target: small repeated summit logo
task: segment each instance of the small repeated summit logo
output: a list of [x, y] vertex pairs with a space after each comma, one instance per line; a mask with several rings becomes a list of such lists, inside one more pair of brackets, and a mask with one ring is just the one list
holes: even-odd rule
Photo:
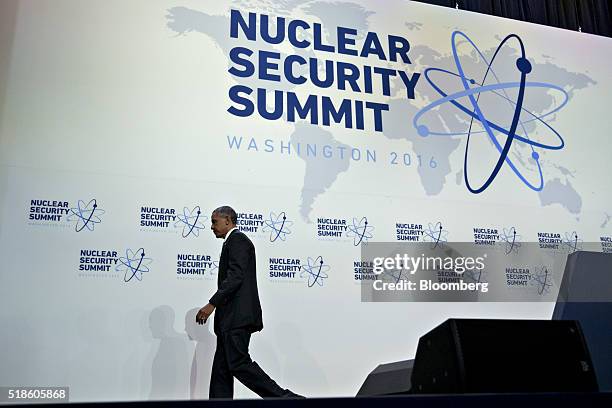
[[546, 249], [570, 253], [581, 250], [583, 242], [579, 237], [576, 231], [566, 232], [564, 234], [557, 232], [538, 232], [537, 235], [540, 249]]
[[118, 251], [106, 248], [104, 249], [99, 249], [88, 248], [84, 249], [81, 249], [79, 253], [78, 265], [79, 277], [96, 278], [117, 278], [119, 275], [115, 270], [118, 260]]
[[540, 249], [549, 249], [558, 250], [563, 242], [561, 234], [556, 232], [538, 232], [537, 235]]
[[446, 242], [447, 240], [448, 231], [444, 230], [441, 222], [433, 223], [428, 223], [427, 227], [423, 223], [417, 222], [412, 222], [408, 223], [402, 222], [395, 222], [395, 233], [397, 241], [410, 242], [431, 242], [434, 248], [440, 244]]
[[126, 249], [123, 257], [116, 249], [96, 249], [88, 248], [80, 250], [78, 262], [79, 266], [78, 268], [80, 277], [95, 278], [119, 278], [122, 272], [124, 282], [129, 282], [133, 280], [142, 281], [144, 273], [150, 272], [150, 266], [152, 259], [146, 256], [144, 248], [140, 248], [134, 252], [132, 249]]
[[506, 267], [505, 271], [506, 281], [506, 285], [509, 287], [527, 287], [530, 282], [532, 278], [532, 273], [529, 267], [525, 266], [523, 267]]
[[353, 239], [354, 246], [359, 246], [362, 242], [366, 242], [373, 237], [372, 231], [375, 230], [373, 226], [369, 224], [367, 219], [364, 215], [359, 221], [357, 218], [353, 218], [352, 224], [348, 226], [348, 231], [346, 236]]
[[319, 256], [315, 258], [308, 257], [306, 264], [302, 265], [302, 271], [300, 275], [302, 278], [306, 277], [307, 281], [308, 287], [312, 287], [316, 284], [320, 286], [324, 286], [324, 280], [330, 276], [326, 273], [331, 269], [329, 265], [325, 264], [322, 256]]
[[75, 222], [75, 231], [80, 232], [86, 229], [89, 231], [94, 231], [95, 226], [101, 222], [100, 216], [106, 212], [98, 206], [96, 199], [92, 199], [86, 203], [82, 200], [78, 200], [76, 207], [71, 208], [67, 220]]
[[208, 217], [203, 214], [199, 205], [191, 207], [184, 206], [182, 212], [173, 207], [141, 206], [140, 208], [139, 225], [142, 231], [163, 232], [179, 234], [184, 238], [193, 237], [199, 237], [201, 230], [206, 228], [205, 223]]
[[185, 280], [190, 279], [190, 280], [213, 279], [217, 272], [219, 264], [218, 260], [213, 260], [212, 255], [202, 254], [179, 253], [177, 256], [176, 271], [178, 279]]
[[497, 228], [493, 228], [473, 227], [474, 244], [480, 246], [495, 246], [500, 240], [500, 234]]
[[359, 246], [362, 242], [366, 243], [373, 238], [373, 232], [374, 228], [369, 222], [366, 216], [360, 218], [354, 217], [350, 223], [345, 218], [317, 217], [317, 236], [319, 240], [334, 241], [347, 241], [352, 238], [353, 246]]
[[200, 206], [196, 206], [191, 209], [187, 207], [183, 207], [183, 213], [177, 215], [177, 219], [174, 226], [182, 228], [182, 237], [186, 238], [190, 236], [198, 237], [202, 229], [207, 228], [204, 224], [207, 218], [206, 216], [202, 215], [202, 212]]
[[64, 228], [73, 225], [76, 232], [87, 231], [94, 231], [96, 225], [100, 224], [102, 220], [100, 217], [106, 212], [99, 207], [97, 200], [95, 198], [86, 202], [85, 200], [78, 200], [76, 204], [71, 206], [69, 200], [46, 200], [34, 199], [30, 200], [28, 220], [30, 225], [34, 225], [60, 227]]
[[425, 232], [423, 224], [417, 223], [407, 223], [395, 222], [396, 236], [396, 241], [404, 241], [419, 242], [422, 238]]
[[567, 252], [571, 254], [572, 253], [578, 251], [582, 249], [583, 240], [579, 239], [578, 235], [576, 231], [570, 232], [565, 232], [564, 247]]
[[263, 221], [265, 225], [262, 230], [264, 232], [269, 232], [269, 238], [270, 242], [274, 242], [278, 240], [285, 241], [291, 233], [290, 227], [293, 225], [293, 221], [288, 220], [285, 212], [281, 211], [280, 213], [270, 212], [269, 219]]
[[518, 234], [515, 227], [511, 227], [509, 228], [503, 228], [503, 231], [500, 235], [500, 243], [503, 247], [506, 255], [517, 254], [521, 246], [520, 240], [522, 236]]
[[261, 236], [265, 233], [263, 230], [265, 224], [264, 217], [262, 213], [254, 212], [242, 212], [237, 214], [237, 221], [236, 225], [240, 231], [244, 233], [253, 237], [256, 236]]
[[275, 282], [302, 283], [306, 283], [308, 287], [313, 287], [314, 285], [323, 286], [325, 281], [328, 277], [330, 266], [326, 264], [321, 256], [315, 258], [309, 257], [305, 260], [293, 257], [272, 257], [268, 258], [268, 266], [269, 280]]
[[424, 230], [423, 239], [424, 242], [429, 242], [432, 244], [432, 248], [435, 248], [444, 243], [448, 241], [448, 236], [449, 232], [445, 229], [443, 227], [442, 223], [439, 221], [435, 223], [428, 223], [428, 227]]
[[347, 231], [348, 227], [346, 219], [330, 218], [326, 218], [322, 217], [317, 219], [317, 236], [321, 238], [342, 238]]
[[152, 262], [152, 258], [145, 257], [145, 251], [142, 247], [134, 251], [128, 248], [125, 252], [125, 256], [118, 257], [118, 263], [114, 269], [119, 272], [124, 272], [124, 282], [130, 282], [134, 278], [139, 281], [143, 281], [143, 274], [150, 272], [149, 266]]
[[70, 207], [68, 201], [57, 200], [44, 200], [32, 199], [30, 203], [29, 215], [28, 220], [33, 221], [53, 222], [57, 223], [63, 221], [65, 221], [70, 211]]
[[542, 266], [540, 267], [536, 267], [536, 272], [532, 276], [530, 284], [537, 290], [538, 295], [544, 295], [549, 293], [553, 285], [552, 275], [546, 266]]
[[547, 266], [543, 265], [544, 266], [527, 267], [529, 266], [517, 267], [506, 267], [506, 285], [511, 288], [525, 290], [535, 290], [539, 296], [543, 296], [549, 293], [554, 285], [553, 276], [550, 270]]
[[145, 206], [141, 206], [140, 211], [140, 227], [163, 229], [167, 229], [177, 221], [177, 213], [176, 209], [172, 208]]
[[270, 257], [268, 264], [269, 274], [269, 278], [274, 278], [274, 280], [295, 280], [299, 276], [298, 274], [302, 267], [302, 262], [299, 258], [277, 257]]

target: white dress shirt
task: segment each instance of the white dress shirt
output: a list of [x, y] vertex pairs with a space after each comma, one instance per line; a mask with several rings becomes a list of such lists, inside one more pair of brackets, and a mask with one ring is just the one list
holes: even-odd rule
[[226, 234], [224, 238], [224, 241], [223, 243], [224, 245], [227, 240], [229, 236], [233, 231], [238, 229], [238, 227], [233, 227], [233, 228], [229, 230]]

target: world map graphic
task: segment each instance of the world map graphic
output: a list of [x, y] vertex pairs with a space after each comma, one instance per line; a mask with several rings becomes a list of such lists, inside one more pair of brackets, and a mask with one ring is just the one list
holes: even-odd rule
[[[388, 98], [389, 110], [386, 114], [383, 135], [390, 140], [405, 140], [411, 143], [414, 154], [423, 157], [435, 157], [437, 162], [435, 171], [424, 166], [418, 168], [419, 179], [425, 196], [437, 196], [448, 183], [463, 184], [463, 167], [451, 163], [450, 155], [466, 143], [461, 136], [437, 137], [422, 137], [411, 125], [412, 119], [423, 107], [396, 91]], [[230, 5], [245, 11], [254, 10], [276, 16], [291, 17], [297, 11], [321, 22], [329, 41], [333, 43], [333, 29], [338, 26], [351, 27], [358, 31], [357, 39], [371, 29], [369, 20], [374, 13], [353, 2], [295, 1], [254, 1], [236, 0]], [[560, 205], [571, 215], [580, 216], [584, 200], [571, 181], [576, 172], [552, 159], [535, 161], [531, 149], [519, 146], [510, 152], [509, 158], [528, 172], [537, 171], [538, 164], [545, 176], [541, 190], [537, 192], [541, 206]], [[166, 24], [169, 30], [179, 36], [195, 33], [207, 35], [226, 56], [234, 46], [249, 46], [248, 41], [229, 37], [229, 15], [212, 15], [199, 10], [181, 7], [167, 9]], [[351, 163], [349, 156], [333, 160], [301, 155], [300, 159], [305, 161], [305, 173], [301, 188], [300, 216], [308, 222], [316, 199], [333, 185], [341, 173], [350, 171]], [[552, 58], [540, 54], [536, 62], [527, 54], [530, 64], [530, 80], [544, 79], [562, 89], [570, 103], [576, 92], [596, 84], [595, 80], [582, 73], [571, 72], [554, 64]], [[456, 65], [449, 45], [444, 54], [419, 43], [412, 45], [410, 51], [415, 72], [431, 67], [453, 70]], [[292, 123], [295, 130], [284, 139], [292, 143], [316, 143], [349, 149], [354, 147], [335, 139], [331, 131], [302, 122]], [[550, 91], [531, 94], [524, 104], [533, 115], [542, 115], [556, 108], [560, 101]], [[429, 115], [429, 127], [445, 128], [448, 134], [466, 133], [466, 120], [459, 115], [435, 115]], [[499, 77], [512, 77], [516, 71], [515, 61], [520, 57], [520, 50], [512, 47], [502, 47], [495, 58], [513, 62], [497, 68]], [[481, 62], [476, 54], [462, 58], [462, 66], [466, 73], [477, 71]], [[441, 97], [434, 88], [422, 82], [418, 88], [423, 100], [434, 101]], [[404, 36], [409, 38], [411, 31], [425, 30], [428, 24], [406, 20]], [[440, 78], [437, 83], [441, 89], [456, 87], [456, 78]], [[293, 49], [295, 53], [305, 58], [317, 56], [313, 50]], [[535, 120], [523, 123], [524, 131], [530, 133], [537, 130]], [[285, 91], [293, 89], [294, 84], [279, 82], [276, 89]], [[257, 87], [257, 79], [253, 77], [243, 79], [244, 85]], [[484, 57], [491, 58], [496, 48], [481, 50]], [[392, 90], [398, 90], [400, 86], [392, 84]], [[547, 122], [554, 123], [554, 117]]]

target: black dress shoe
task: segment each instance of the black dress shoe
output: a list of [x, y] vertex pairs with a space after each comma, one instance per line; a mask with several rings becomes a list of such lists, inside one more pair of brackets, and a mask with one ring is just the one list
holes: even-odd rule
[[282, 393], [281, 398], [287, 398], [302, 399], [307, 397], [295, 393], [288, 389], [285, 389], [283, 395]]

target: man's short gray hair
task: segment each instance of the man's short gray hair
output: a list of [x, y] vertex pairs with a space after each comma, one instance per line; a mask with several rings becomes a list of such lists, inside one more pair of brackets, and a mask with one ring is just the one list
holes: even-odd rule
[[233, 208], [229, 206], [223, 206], [216, 208], [213, 212], [213, 214], [217, 214], [221, 216], [229, 218], [232, 222], [233, 224], [237, 224], [237, 214]]

